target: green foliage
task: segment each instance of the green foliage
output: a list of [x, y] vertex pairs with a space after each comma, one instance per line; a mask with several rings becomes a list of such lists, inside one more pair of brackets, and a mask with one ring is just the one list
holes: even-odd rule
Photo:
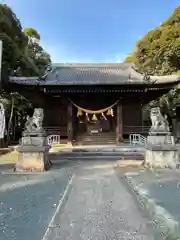
[[5, 109], [6, 122], [7, 122], [6, 126], [7, 134], [7, 140], [9, 143], [10, 132], [13, 127], [12, 119], [13, 119], [14, 114], [21, 116], [25, 116], [27, 114], [27, 110], [31, 108], [32, 108], [32, 104], [23, 96], [16, 92], [15, 93], [11, 93], [1, 92], [0, 99], [0, 101], [3, 105]]
[[40, 35], [35, 29], [31, 28], [25, 28], [23, 32], [23, 30], [20, 22], [13, 11], [5, 4], [0, 4], [0, 39], [3, 40], [3, 47], [2, 70], [2, 77], [3, 81], [7, 81], [8, 76], [40, 76], [44, 74], [47, 65], [51, 64], [50, 56], [42, 49], [38, 42], [35, 43], [36, 47], [34, 47], [34, 43], [33, 39], [40, 40]]
[[31, 38], [33, 38], [37, 40], [40, 40], [40, 36], [36, 29], [32, 28], [25, 28], [24, 31], [25, 35]]
[[[141, 39], [136, 43], [136, 50], [133, 56], [136, 67], [139, 72], [143, 74], [152, 75], [161, 75], [180, 74], [180, 5], [174, 11], [168, 19], [164, 21], [161, 25], [154, 29], [150, 31]], [[160, 105], [161, 109], [165, 112], [171, 113], [173, 106], [180, 102], [180, 90], [179, 85], [177, 88], [172, 90], [167, 94], [163, 95], [162, 97], [151, 102], [150, 105], [157, 104], [155, 105]], [[132, 54], [126, 59], [128, 60], [132, 58]]]
[[44, 75], [45, 71], [50, 64], [51, 66], [51, 61], [50, 56], [36, 41], [32, 41], [28, 43], [27, 53], [28, 55], [33, 61], [38, 68], [41, 76]]
[[133, 52], [132, 54], [126, 57], [124, 61], [125, 62], [129, 62], [132, 63], [130, 62], [134, 63], [136, 60], [136, 58]]
[[141, 39], [136, 43], [136, 50], [132, 59], [132, 55], [127, 57], [127, 61], [133, 59], [139, 72], [143, 73], [147, 73], [153, 75], [167, 75], [171, 74], [176, 73], [180, 70], [180, 6], [174, 10], [171, 16], [158, 27], [150, 31]]
[[[3, 43], [2, 66], [2, 80], [4, 83], [7, 82], [9, 76], [40, 76], [44, 75], [47, 66], [51, 64], [51, 60], [49, 54], [41, 47], [39, 42], [40, 38], [39, 33], [35, 29], [31, 28], [25, 28], [23, 32], [23, 30], [20, 22], [13, 11], [5, 4], [0, 4], [0, 39]], [[12, 126], [12, 121], [14, 114], [21, 116], [25, 116], [28, 109], [32, 107], [30, 102], [18, 93], [11, 93], [1, 92], [0, 97], [0, 102], [2, 102], [6, 110], [7, 129], [8, 137]]]
[[20, 54], [20, 49], [23, 49], [28, 42], [28, 40], [26, 36], [22, 33], [22, 27], [19, 21], [15, 15], [12, 11], [8, 6], [4, 4], [0, 4], [0, 37], [2, 41], [3, 39], [3, 56], [2, 63], [3, 61], [2, 70], [2, 75], [3, 79], [8, 77], [8, 75], [11, 75], [17, 64], [20, 60], [21, 52]]
[[30, 103], [28, 99], [27, 99], [23, 96], [18, 93], [17, 92], [13, 93], [2, 92], [0, 96], [0, 101], [3, 105], [5, 109], [7, 118], [11, 113], [12, 103], [13, 101], [13, 109], [17, 111], [16, 112], [25, 114], [27, 109], [28, 109], [32, 108], [32, 104]]
[[178, 24], [180, 24], [180, 6], [178, 6], [173, 12], [168, 19], [163, 22], [162, 25], [163, 26], [169, 25], [173, 25], [177, 23]]

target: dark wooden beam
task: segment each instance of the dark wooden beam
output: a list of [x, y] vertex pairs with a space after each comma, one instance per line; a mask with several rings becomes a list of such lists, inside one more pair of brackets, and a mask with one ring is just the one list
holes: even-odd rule
[[69, 100], [68, 105], [68, 114], [67, 121], [68, 119], [67, 126], [67, 139], [68, 143], [70, 143], [71, 145], [73, 138], [73, 113], [72, 104]]
[[123, 120], [122, 111], [122, 102], [118, 102], [117, 107], [117, 119], [116, 134], [116, 142], [118, 143], [122, 141], [123, 141], [123, 122], [122, 118]]

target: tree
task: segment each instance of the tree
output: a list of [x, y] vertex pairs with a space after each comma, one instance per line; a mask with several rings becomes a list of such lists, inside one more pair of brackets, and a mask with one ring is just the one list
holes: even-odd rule
[[125, 62], [127, 62], [132, 63], [130, 62], [134, 63], [136, 61], [136, 57], [134, 51], [133, 53], [126, 57], [124, 61]]
[[51, 65], [51, 59], [49, 54], [41, 47], [39, 43], [40, 39], [40, 35], [39, 34], [35, 29], [31, 28], [25, 28], [24, 31], [29, 40], [26, 51], [27, 54], [33, 61], [38, 68], [42, 76], [45, 72], [49, 65]]
[[[35, 29], [31, 28], [23, 30], [20, 22], [13, 11], [5, 4], [0, 4], [0, 38], [3, 42], [2, 68], [2, 81], [7, 82], [9, 76], [15, 76], [13, 75], [24, 76], [42, 76], [44, 73], [47, 65], [51, 64], [50, 56], [46, 53], [42, 47], [40, 46], [38, 41], [32, 41], [35, 39], [40, 41], [40, 35]], [[0, 100], [6, 108], [7, 131], [8, 137], [10, 133], [13, 125], [12, 122], [14, 115], [25, 115], [27, 110], [31, 107], [30, 102], [18, 93], [14, 93], [0, 92]]]
[[28, 44], [26, 50], [27, 55], [30, 57], [38, 68], [42, 76], [45, 72], [48, 66], [51, 65], [51, 59], [49, 54], [41, 47], [39, 43], [40, 39], [40, 35], [37, 31], [36, 29], [32, 28], [25, 28], [24, 31], [25, 34], [28, 38], [29, 39]]
[[3, 39], [3, 47], [2, 68], [2, 79], [7, 79], [8, 76], [13, 74], [13, 72], [16, 67], [19, 63], [20, 62], [21, 50], [25, 47], [28, 42], [28, 40], [22, 32], [22, 28], [20, 22], [12, 11], [8, 6], [4, 4], [0, 4], [0, 37], [2, 41]]
[[174, 10], [171, 16], [158, 27], [148, 32], [141, 40], [137, 41], [136, 47], [135, 58], [135, 62], [138, 69], [141, 73], [147, 72], [153, 75], [165, 75], [175, 73], [180, 70], [180, 6]]
[[[150, 31], [141, 39], [136, 43], [136, 51], [135, 49], [134, 54], [127, 57], [126, 61], [132, 60], [132, 56], [137, 69], [140, 73], [150, 75], [161, 75], [180, 74], [180, 5], [174, 11], [168, 19], [164, 21], [161, 25], [154, 29]], [[163, 112], [168, 112], [171, 116], [171, 111], [174, 105], [180, 102], [180, 91], [178, 86], [170, 91], [170, 92], [166, 94], [152, 102], [151, 101], [150, 105], [155, 103], [154, 102], [160, 106]]]
[[[14, 75], [36, 76], [40, 76], [44, 74], [44, 70], [47, 65], [51, 63], [49, 54], [47, 58], [44, 58], [44, 60], [41, 64], [40, 69], [36, 64], [37, 52], [33, 54], [29, 49], [32, 49], [32, 41], [29, 39], [40, 39], [40, 35], [35, 29], [31, 28], [26, 28], [23, 32], [22, 27], [20, 22], [13, 11], [5, 4], [0, 4], [0, 37], [3, 41], [3, 48], [2, 71], [2, 78], [5, 82], [9, 76]], [[45, 66], [43, 67], [43, 63]]]
[[36, 29], [32, 28], [25, 28], [24, 31], [25, 35], [29, 37], [30, 40], [35, 39], [36, 40], [40, 40], [40, 35], [37, 31]]
[[130, 61], [134, 60], [136, 66], [141, 73], [147, 73], [153, 75], [165, 75], [175, 73], [180, 73], [180, 6], [174, 10], [171, 16], [158, 27], [150, 31], [141, 39], [137, 41], [136, 46], [136, 50], [134, 53], [127, 57], [125, 61]]
[[16, 92], [14, 93], [10, 93], [2, 92], [0, 96], [0, 101], [3, 105], [5, 109], [6, 125], [7, 138], [7, 142], [9, 142], [11, 133], [15, 123], [12, 121], [15, 114], [18, 115], [22, 116], [26, 115], [27, 111], [27, 110], [32, 108], [32, 104], [23, 96]]
[[136, 61], [136, 65], [140, 72], [147, 72], [153, 75], [165, 75], [175, 73], [179, 70], [180, 62], [180, 32], [178, 33], [180, 26], [167, 26], [165, 27], [160, 27], [150, 32], [141, 40], [137, 42]]

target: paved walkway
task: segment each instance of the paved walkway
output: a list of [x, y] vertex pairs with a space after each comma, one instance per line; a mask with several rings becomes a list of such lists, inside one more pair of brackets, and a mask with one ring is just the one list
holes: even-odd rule
[[5, 174], [0, 174], [0, 240], [41, 240], [51, 219], [53, 214], [54, 214], [61, 196], [62, 196], [70, 179], [74, 170], [74, 166], [70, 167], [66, 166], [65, 168], [55, 170], [40, 174], [33, 174], [24, 173], [20, 174], [12, 173], [12, 171]]
[[171, 169], [154, 169], [153, 171], [135, 168], [132, 170], [129, 169], [129, 172], [126, 173], [127, 177], [131, 184], [133, 188], [139, 188], [137, 189], [140, 195], [144, 195], [144, 194], [149, 198], [147, 199], [152, 199], [155, 204], [161, 208], [159, 211], [162, 214], [169, 220], [176, 221], [179, 225], [180, 226], [180, 190], [180, 178], [179, 171], [169, 170]]
[[53, 240], [67, 240], [71, 239], [76, 240], [103, 240], [107, 239], [107, 240], [140, 239], [146, 240], [153, 239], [153, 233], [148, 224], [148, 220], [144, 217], [135, 203], [132, 197], [116, 174], [112, 166], [112, 161], [110, 166], [106, 163], [97, 165], [97, 163], [88, 162], [90, 163], [82, 163], [77, 170], [73, 182], [73, 186], [66, 204], [61, 214], [57, 213], [54, 221], [50, 227], [50, 234], [44, 239]]

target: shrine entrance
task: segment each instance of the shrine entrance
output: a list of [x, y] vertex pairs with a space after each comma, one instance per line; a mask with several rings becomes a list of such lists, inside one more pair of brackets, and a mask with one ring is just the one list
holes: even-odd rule
[[[103, 142], [106, 143], [111, 142], [115, 144], [116, 143], [117, 121], [117, 108], [119, 101], [120, 100], [115, 100], [111, 105], [107, 104], [102, 104], [106, 107], [101, 108], [100, 104], [95, 103], [99, 106], [95, 108], [92, 108], [75, 103], [75, 101], [71, 101], [73, 106], [75, 110], [74, 112], [74, 116], [76, 119], [76, 141], [80, 141], [78, 140], [81, 139], [81, 142], [89, 140], [95, 144], [99, 144]], [[91, 104], [86, 104], [89, 105]]]
[[101, 116], [98, 116], [96, 120], [89, 119], [86, 124], [87, 124], [87, 132], [90, 133], [107, 132], [115, 132], [115, 129], [114, 116], [105, 116], [99, 115]]
[[112, 110], [112, 115], [105, 116], [104, 114], [92, 115], [94, 114], [84, 114], [80, 116], [78, 116], [78, 130], [80, 130], [80, 132], [85, 132], [93, 134], [93, 133], [108, 132], [115, 132], [116, 120], [115, 116], [114, 115], [114, 110]]
[[66, 64], [54, 65], [52, 70], [48, 71], [42, 82], [38, 77], [19, 77], [15, 76], [9, 77], [8, 82], [3, 88], [9, 92], [17, 92], [23, 95], [28, 99], [36, 106], [44, 109], [44, 127], [48, 135], [59, 135], [61, 140], [68, 143], [76, 143], [78, 137], [82, 135], [85, 138], [91, 139], [91, 144], [95, 144], [92, 138], [108, 139], [105, 144], [110, 142], [111, 137], [117, 144], [128, 138], [130, 134], [136, 134], [147, 135], [149, 130], [148, 121], [144, 121], [144, 115], [142, 111], [142, 106], [166, 93], [180, 82], [179, 76], [170, 75], [168, 76], [149, 76], [148, 82], [143, 74], [136, 72], [133, 63], [72, 63]]

